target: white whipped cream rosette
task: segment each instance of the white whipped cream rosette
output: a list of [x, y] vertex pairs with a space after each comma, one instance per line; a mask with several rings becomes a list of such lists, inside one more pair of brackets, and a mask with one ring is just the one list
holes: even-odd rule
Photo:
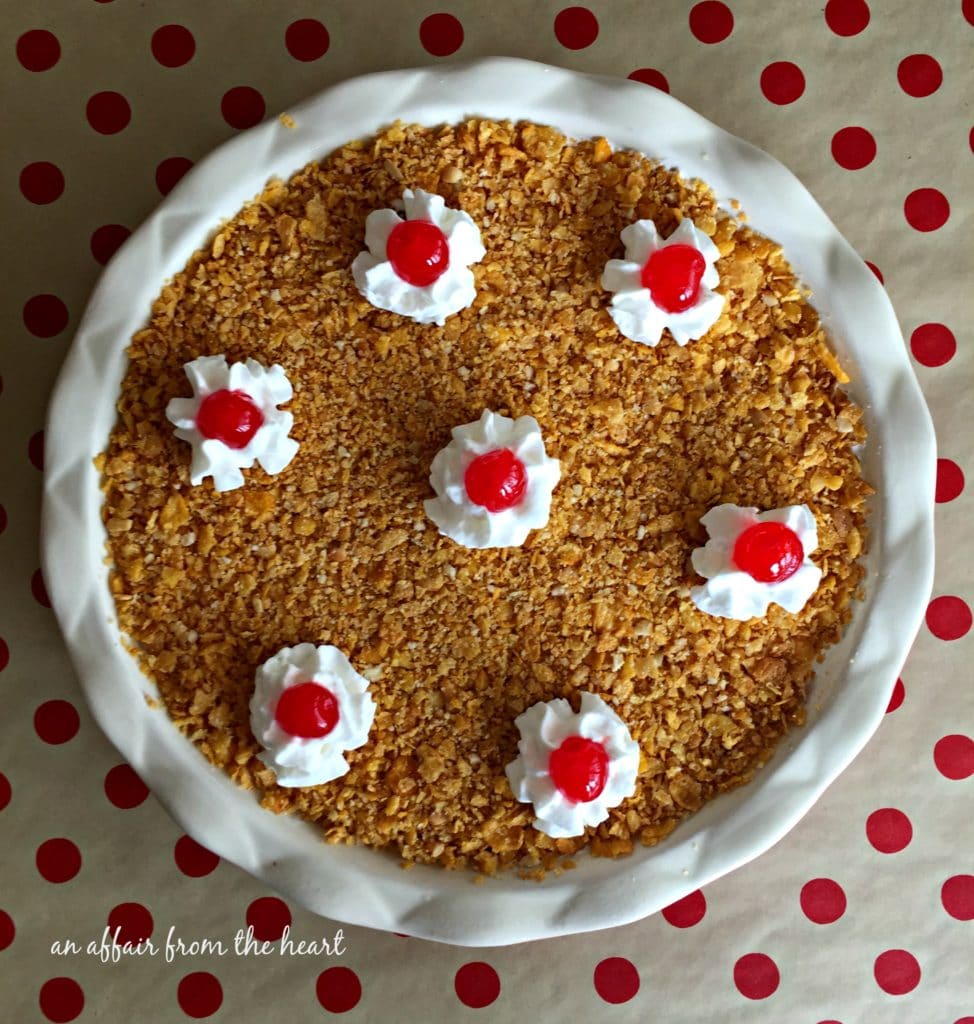
[[[657, 345], [666, 327], [678, 345], [685, 346], [689, 341], [701, 338], [718, 321], [724, 306], [724, 296], [713, 291], [720, 281], [715, 264], [720, 254], [715, 244], [693, 224], [691, 219], [685, 218], [674, 232], [665, 240], [661, 238], [652, 220], [640, 220], [626, 227], [620, 236], [625, 246], [625, 259], [607, 261], [601, 280], [602, 287], [613, 293], [609, 311], [619, 330], [626, 338], [651, 346]], [[705, 269], [700, 280], [695, 299], [689, 307], [680, 311], [671, 311], [657, 304], [650, 288], [643, 284], [642, 272], [654, 254], [671, 246], [687, 246], [697, 251], [703, 259]]]
[[[776, 603], [792, 614], [799, 612], [815, 591], [822, 577], [822, 570], [808, 558], [818, 545], [816, 520], [807, 505], [795, 505], [759, 513], [756, 508], [725, 503], [711, 509], [700, 519], [710, 535], [706, 545], [693, 551], [691, 557], [693, 569], [708, 582], [690, 589], [690, 598], [699, 610], [715, 616], [741, 620], [764, 616], [770, 603]], [[780, 523], [793, 532], [802, 546], [801, 562], [792, 574], [778, 582], [762, 582], [740, 568], [734, 561], [734, 548], [744, 531], [760, 523]]]
[[[590, 692], [581, 692], [579, 713], [574, 713], [569, 702], [562, 698], [537, 703], [519, 715], [515, 721], [521, 737], [518, 744], [519, 756], [505, 768], [515, 799], [532, 803], [536, 817], [533, 827], [553, 838], [570, 838], [582, 835], [586, 827], [596, 827], [609, 816], [609, 810], [634, 794], [640, 759], [640, 750], [623, 721], [599, 696]], [[552, 757], [565, 743], [578, 737], [602, 746], [604, 753], [604, 787], [590, 800], [573, 800], [560, 789], [552, 775]]]
[[[539, 424], [533, 417], [525, 416], [513, 419], [485, 410], [478, 421], [453, 428], [451, 442], [438, 452], [431, 465], [430, 482], [438, 497], [424, 501], [425, 511], [441, 533], [465, 547], [484, 548], [522, 545], [531, 531], [546, 526], [549, 518], [552, 492], [560, 478], [560, 461], [547, 456]], [[511, 507], [496, 512], [472, 500], [467, 487], [467, 470], [478, 457], [505, 450], [520, 462], [523, 482], [523, 496]]]
[[[352, 263], [352, 274], [359, 291], [373, 306], [409, 317], [418, 323], [443, 326], [447, 317], [471, 305], [476, 295], [474, 277], [469, 265], [481, 261], [486, 254], [478, 227], [465, 211], [446, 208], [444, 198], [418, 189], [403, 192], [404, 217], [391, 208], [374, 211], [366, 218], [365, 242], [367, 250], [360, 253]], [[448, 259], [441, 273], [430, 284], [416, 285], [400, 276], [389, 257], [387, 246], [392, 232], [407, 222], [426, 222], [439, 230], [445, 240]]]
[[[278, 785], [290, 787], [304, 787], [322, 784], [346, 774], [350, 768], [343, 754], [367, 743], [376, 705], [368, 691], [368, 681], [354, 670], [346, 656], [335, 646], [304, 643], [291, 648], [285, 647], [261, 665], [256, 671], [254, 692], [250, 704], [250, 721], [253, 734], [264, 750], [259, 756], [261, 761], [276, 773]], [[337, 720], [326, 735], [307, 737], [293, 734], [285, 730], [276, 718], [279, 703], [285, 691], [309, 682], [318, 684], [329, 692], [337, 705]]]
[[[293, 389], [282, 367], [276, 364], [267, 369], [253, 359], [228, 365], [224, 355], [200, 356], [183, 366], [193, 391], [192, 398], [174, 398], [167, 404], [166, 417], [174, 424], [176, 437], [192, 444], [191, 483], [198, 486], [206, 476], [212, 476], [216, 491], [234, 490], [245, 482], [241, 469], [251, 468], [256, 460], [268, 474], [277, 474], [289, 464], [298, 450], [298, 443], [287, 436], [293, 425], [293, 414], [277, 409], [278, 405], [292, 399]], [[243, 447], [232, 447], [218, 438], [204, 436], [198, 425], [201, 406], [210, 396], [224, 391], [242, 393], [248, 397], [259, 412], [262, 422]]]

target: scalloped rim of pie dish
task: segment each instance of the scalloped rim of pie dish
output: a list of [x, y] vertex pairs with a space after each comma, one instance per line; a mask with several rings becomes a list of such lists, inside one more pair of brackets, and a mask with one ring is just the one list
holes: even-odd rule
[[[103, 730], [187, 833], [297, 903], [332, 919], [462, 945], [500, 945], [621, 925], [651, 914], [764, 852], [786, 834], [862, 748], [883, 718], [890, 690], [922, 620], [932, 583], [935, 444], [931, 420], [909, 363], [902, 335], [885, 291], [800, 182], [779, 161], [726, 132], [661, 91], [631, 81], [590, 76], [527, 61], [505, 58], [370, 75], [347, 81], [232, 139], [196, 165], [124, 245], [105, 270], [85, 313], [53, 394], [46, 437], [42, 539], [44, 572], [56, 614], [90, 706]], [[577, 138], [605, 136], [614, 148], [635, 150], [708, 184], [726, 209], [736, 198], [752, 227], [780, 244], [799, 277], [810, 289], [837, 356], [853, 380], [846, 389], [864, 411], [869, 436], [861, 454], [864, 477], [874, 486], [864, 593], [840, 644], [830, 649], [811, 686], [806, 725], [789, 733], [750, 783], [711, 801], [661, 843], [615, 860], [581, 856], [575, 869], [529, 882], [510, 870], [475, 886], [473, 874], [419, 864], [404, 872], [394, 853], [326, 844], [313, 824], [272, 814], [205, 758], [176, 728], [120, 636], [108, 582], [99, 475], [91, 460], [107, 446], [131, 337], [144, 323], [164, 281], [180, 271], [199, 248], [273, 177], [286, 178], [350, 140], [368, 136], [396, 119], [433, 126], [471, 117], [535, 121]]]

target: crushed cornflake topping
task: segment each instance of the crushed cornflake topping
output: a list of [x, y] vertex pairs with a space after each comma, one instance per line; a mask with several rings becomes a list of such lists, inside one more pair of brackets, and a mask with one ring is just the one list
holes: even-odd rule
[[[396, 125], [268, 188], [222, 229], [227, 239], [220, 259], [201, 251], [161, 290], [147, 327], [135, 336], [103, 467], [111, 578], [120, 622], [178, 726], [240, 785], [257, 789], [266, 807], [312, 819], [329, 841], [392, 847], [408, 862], [544, 872], [582, 848], [586, 839], [552, 839], [533, 829], [531, 808], [514, 800], [503, 769], [516, 755], [515, 717], [530, 704], [589, 690], [609, 699], [643, 752], [637, 791], [586, 840], [592, 854], [616, 856], [662, 840], [688, 812], [754, 776], [784, 733], [804, 719], [805, 692], [817, 655], [837, 638], [861, 583], [866, 495], [854, 449], [865, 437], [860, 411], [837, 386], [823, 331], [778, 246], [725, 215], [707, 188], [624, 150], [598, 160], [595, 142], [570, 142], [551, 128], [475, 120], [435, 129]], [[185, 382], [182, 366], [215, 333], [232, 360], [260, 351], [301, 378], [292, 406], [307, 469], [300, 477], [264, 479], [220, 497], [172, 485], [185, 453], [164, 416], [165, 402]], [[473, 421], [485, 407], [508, 413], [517, 407], [535, 417], [560, 458], [566, 498], [554, 503], [548, 527], [517, 550], [475, 551], [437, 541], [434, 525], [418, 533], [430, 462], [454, 424]], [[340, 646], [361, 672], [382, 665], [371, 737], [328, 791], [281, 789], [259, 759], [246, 714], [253, 672], [275, 649], [307, 638]], [[371, 307], [359, 294], [347, 269], [360, 249], [365, 216], [402, 195], [403, 183], [438, 192], [486, 227], [475, 303], [434, 330]], [[739, 623], [700, 615], [689, 602], [690, 552], [706, 540], [699, 517], [724, 501], [772, 508], [808, 500], [817, 520], [822, 584], [797, 617], [773, 607], [762, 621]], [[621, 345], [597, 279], [627, 223], [649, 217], [666, 236], [687, 216], [717, 245], [726, 312], [707, 336], [688, 347]], [[532, 366], [534, 388], [524, 401], [524, 366]], [[176, 540], [191, 529], [197, 540], [186, 548]]]

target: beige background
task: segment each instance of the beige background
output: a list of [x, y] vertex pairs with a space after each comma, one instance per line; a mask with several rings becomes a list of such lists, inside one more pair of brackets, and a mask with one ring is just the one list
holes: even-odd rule
[[[7, 0], [0, 8], [3, 145], [0, 154], [5, 285], [0, 296], [0, 500], [8, 519], [0, 538], [0, 633], [10, 653], [0, 677], [0, 767], [14, 794], [0, 814], [0, 907], [16, 924], [15, 939], [0, 954], [0, 1016], [16, 1022], [43, 1020], [37, 994], [47, 979], [69, 975], [85, 990], [83, 1020], [185, 1021], [175, 993], [183, 975], [205, 969], [220, 978], [224, 1000], [213, 1021], [327, 1017], [314, 996], [317, 975], [338, 963], [357, 972], [363, 995], [348, 1020], [550, 1020], [557, 1014], [612, 1020], [698, 1021], [951, 1023], [974, 1014], [974, 921], [949, 916], [939, 898], [945, 879], [974, 872], [974, 778], [948, 780], [936, 768], [931, 751], [944, 734], [974, 736], [973, 633], [947, 643], [924, 627], [902, 674], [907, 696], [856, 762], [789, 836], [760, 860], [706, 888], [707, 914], [694, 928], [675, 929], [660, 914], [624, 929], [516, 948], [469, 951], [348, 927], [343, 958], [189, 957], [167, 965], [161, 956], [114, 965], [48, 953], [55, 938], [96, 939], [114, 905], [134, 900], [151, 909], [159, 942], [171, 926], [187, 940], [205, 936], [230, 942], [264, 887], [225, 862], [203, 879], [184, 876], [171, 851], [182, 833], [152, 797], [133, 810], [119, 810], [104, 797], [103, 778], [121, 759], [90, 719], [51, 612], [31, 596], [31, 577], [37, 568], [41, 475], [28, 458], [28, 441], [43, 425], [48, 394], [99, 271], [87, 241], [100, 224], [136, 226], [161, 199], [153, 178], [158, 162], [175, 154], [196, 160], [235, 132], [220, 116], [220, 98], [232, 86], [249, 85], [263, 93], [270, 116], [327, 85], [366, 71], [436, 63], [420, 42], [419, 25], [430, 12], [449, 10], [465, 28], [457, 59], [504, 53], [620, 77], [647, 66], [664, 72], [674, 96], [781, 159], [801, 178], [864, 258], [880, 267], [907, 340], [923, 322], [944, 322], [957, 338], [957, 353], [942, 367], [916, 366], [939, 433], [941, 455], [974, 476], [970, 422], [974, 303], [972, 296], [974, 32], [958, 0], [872, 0], [869, 27], [846, 39], [828, 30], [821, 2], [726, 0], [735, 17], [732, 35], [713, 46], [695, 40], [687, 24], [692, 2], [600, 0], [587, 4], [601, 27], [594, 43], [575, 52], [557, 42], [552, 23], [565, 3], [457, 0], [436, 7], [410, 0], [393, 5], [311, 2], [48, 0], [37, 6]], [[938, 560], [934, 593], [974, 601], [970, 560], [971, 484], [957, 498], [937, 506]], [[923, 968], [920, 984], [905, 996], [887, 996], [873, 979], [873, 961], [884, 949], [909, 949]], [[596, 963], [613, 956], [629, 958], [641, 976], [639, 995], [618, 1007], [604, 1003], [591, 983]], [[849, 908], [833, 925], [814, 925], [802, 914], [798, 896], [805, 882], [823, 876], [842, 884]], [[501, 994], [488, 1008], [469, 1010], [454, 995], [454, 972], [469, 961], [486, 961], [500, 975]], [[912, 820], [913, 840], [901, 853], [881, 855], [866, 840], [865, 819], [882, 807], [898, 807]], [[44, 881], [33, 863], [38, 844], [57, 835], [71, 838], [83, 853], [82, 871], [61, 885]], [[782, 981], [770, 998], [748, 1001], [734, 987], [733, 964], [750, 951], [773, 957]], [[908, 192], [935, 187], [949, 198], [952, 216], [941, 229], [921, 234], [908, 225], [901, 210]], [[87, 98], [102, 89], [124, 93], [133, 109], [130, 125], [115, 135], [97, 135], [84, 118]], [[36, 708], [51, 699], [69, 700], [80, 712], [80, 731], [64, 744], [43, 743], [32, 726]], [[829, 152], [833, 133], [851, 124], [867, 127], [877, 141], [877, 157], [862, 170], [843, 170]], [[28, 203], [17, 188], [23, 166], [49, 159], [65, 172], [65, 194], [47, 206]], [[807, 86], [798, 101], [778, 107], [761, 95], [760, 70], [777, 60], [792, 60], [803, 69]], [[25, 327], [21, 310], [31, 295], [57, 294], [69, 309], [69, 326], [53, 338], [36, 338]], [[196, 55], [184, 67], [164, 68], [151, 57], [151, 33], [168, 23], [184, 24], [196, 38]], [[911, 98], [897, 85], [897, 65], [912, 52], [935, 56], [944, 82], [932, 96]], [[318, 61], [298, 62], [283, 45], [287, 25], [309, 16], [327, 25], [331, 47]], [[48, 29], [60, 40], [61, 59], [48, 71], [29, 72], [16, 60], [15, 42], [30, 29]], [[336, 925], [291, 906], [294, 939], [333, 936]]]

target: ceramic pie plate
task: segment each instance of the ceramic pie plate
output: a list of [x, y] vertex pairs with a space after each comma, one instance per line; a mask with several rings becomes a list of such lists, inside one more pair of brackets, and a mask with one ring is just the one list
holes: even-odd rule
[[[727, 133], [661, 91], [628, 81], [594, 77], [520, 60], [493, 59], [467, 64], [377, 74], [345, 82], [288, 111], [293, 128], [275, 118], [238, 136], [198, 164], [112, 259], [90, 301], [53, 394], [47, 433], [42, 557], [53, 605], [93, 714], [108, 736], [183, 828], [197, 840], [296, 902], [335, 920], [464, 945], [499, 945], [622, 925], [652, 913], [760, 854], [784, 836], [861, 749], [883, 718], [889, 694], [923, 616], [932, 583], [935, 446], [931, 421], [907, 358], [905, 345], [886, 292], [799, 181], [775, 159]], [[847, 390], [865, 411], [869, 438], [861, 454], [864, 477], [873, 484], [865, 601], [857, 603], [841, 644], [830, 649], [811, 686], [807, 726], [789, 733], [753, 782], [709, 803], [660, 844], [614, 860], [581, 856], [576, 869], [537, 883], [507, 872], [476, 886], [473, 875], [420, 864], [405, 872], [394, 854], [326, 844], [311, 824], [263, 811], [254, 794], [237, 787], [176, 730], [164, 709], [146, 702], [157, 693], [122, 643], [109, 590], [99, 477], [92, 460], [105, 447], [113, 424], [129, 339], [145, 322], [164, 281], [181, 270], [196, 250], [273, 177], [285, 178], [353, 138], [368, 136], [395, 119], [429, 125], [457, 122], [471, 115], [546, 123], [577, 139], [603, 135], [617, 148], [634, 149], [710, 184], [723, 206], [737, 198], [754, 228], [777, 241], [808, 288], [851, 381]]]

